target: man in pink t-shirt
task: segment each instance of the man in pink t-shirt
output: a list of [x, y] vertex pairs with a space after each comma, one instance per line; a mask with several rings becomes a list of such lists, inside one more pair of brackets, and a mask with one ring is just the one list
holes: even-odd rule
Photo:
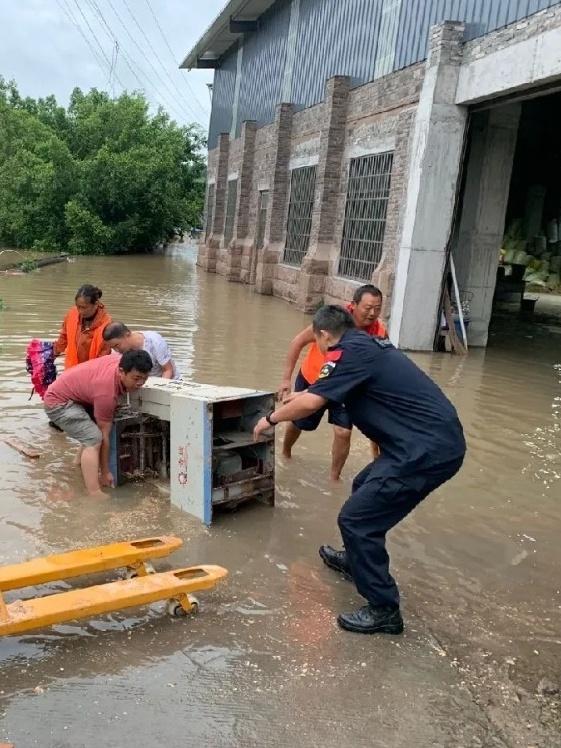
[[[113, 419], [121, 394], [139, 389], [144, 385], [152, 367], [152, 360], [147, 352], [140, 350], [126, 352], [123, 356], [106, 356], [88, 361], [66, 370], [48, 387], [44, 400], [45, 409], [50, 421], [81, 444], [80, 463], [85, 484], [89, 494], [102, 496], [101, 486], [113, 486], [113, 479], [109, 467], [109, 442]], [[88, 411], [94, 413], [92, 419]]]

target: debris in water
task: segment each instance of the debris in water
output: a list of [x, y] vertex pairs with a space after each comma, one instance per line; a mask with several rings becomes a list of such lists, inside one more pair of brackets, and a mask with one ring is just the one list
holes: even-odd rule
[[42, 453], [38, 451], [31, 446], [24, 443], [17, 439], [10, 437], [3, 437], [2, 441], [9, 446], [10, 446], [25, 456], [34, 459], [41, 457]]
[[537, 688], [537, 694], [544, 696], [551, 696], [556, 695], [560, 692], [559, 686], [549, 679], [545, 677], [539, 681]]

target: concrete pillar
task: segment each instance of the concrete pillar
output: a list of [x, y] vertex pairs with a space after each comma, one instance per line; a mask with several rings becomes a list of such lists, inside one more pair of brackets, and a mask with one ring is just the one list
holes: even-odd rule
[[455, 98], [462, 53], [463, 24], [446, 22], [432, 28], [428, 60], [415, 121], [411, 152], [407, 193], [397, 264], [390, 327], [391, 339], [403, 349], [432, 350], [437, 324], [442, 281], [448, 243], [453, 219], [467, 115], [467, 109], [455, 105]]
[[213, 218], [212, 235], [219, 245], [223, 237], [224, 231], [227, 188], [228, 165], [229, 155], [230, 138], [228, 133], [221, 133], [218, 142], [218, 158], [215, 188], [215, 205]]
[[257, 259], [256, 276], [256, 290], [263, 294], [272, 294], [274, 269], [282, 256], [289, 183], [289, 163], [293, 112], [293, 108], [291, 104], [282, 103], [277, 106], [274, 125], [273, 148], [273, 170], [270, 185], [270, 204], [265, 231], [264, 247]]
[[326, 86], [324, 109], [324, 119], [320, 131], [319, 159], [316, 170], [315, 195], [309, 246], [299, 274], [298, 306], [305, 311], [312, 311], [323, 299], [325, 280], [328, 274], [336, 225], [345, 136], [348, 96], [350, 81], [349, 77], [337, 76], [328, 80]]
[[384, 300], [382, 314], [383, 319], [387, 324], [390, 317], [394, 290], [396, 258], [398, 254], [399, 246], [402, 215], [402, 207], [405, 201], [410, 154], [410, 143], [412, 135], [414, 110], [406, 110], [399, 115], [396, 131], [390, 191], [387, 208], [385, 232], [382, 257], [372, 276], [372, 282], [381, 290]]
[[476, 114], [472, 120], [470, 153], [467, 168], [458, 237], [453, 252], [460, 290], [472, 293], [470, 323], [468, 341], [472, 346], [486, 346], [488, 336], [488, 328], [491, 316], [499, 253], [504, 233], [507, 204], [521, 108], [521, 104], [512, 104]]
[[225, 206], [229, 152], [229, 136], [226, 132], [219, 135], [217, 150], [217, 161], [214, 190], [214, 209], [212, 215], [212, 224], [207, 238], [199, 246], [197, 264], [209, 272], [216, 272], [217, 258], [218, 251], [223, 237], [225, 217]]
[[233, 236], [229, 246], [219, 251], [219, 266], [218, 271], [232, 281], [239, 281], [243, 253], [250, 254], [252, 242], [248, 234], [250, 201], [254, 163], [255, 145], [255, 140], [257, 128], [256, 121], [247, 121], [242, 124], [242, 130], [240, 135], [241, 143], [241, 157], [238, 180]]

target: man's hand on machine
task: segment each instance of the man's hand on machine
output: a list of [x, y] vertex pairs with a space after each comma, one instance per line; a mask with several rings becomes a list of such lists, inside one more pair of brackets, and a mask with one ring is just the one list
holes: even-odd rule
[[254, 440], [258, 441], [264, 433], [281, 422], [292, 421], [306, 417], [315, 412], [326, 405], [327, 400], [318, 395], [305, 391], [290, 396], [290, 401], [287, 401], [270, 414], [259, 420], [254, 429]]
[[290, 394], [291, 390], [291, 380], [283, 380], [280, 385], [277, 391], [277, 402], [285, 402], [285, 397]]
[[100, 485], [103, 487], [107, 487], [114, 488], [114, 480], [113, 476], [111, 472], [107, 471], [108, 472], [101, 472], [100, 479]]
[[290, 390], [285, 396], [283, 400], [283, 404], [287, 404], [293, 402], [293, 401], [307, 392], [307, 390], [303, 390], [305, 391], [294, 392], [290, 392]]
[[259, 441], [265, 432], [270, 431], [277, 424], [270, 421], [270, 416], [267, 416], [260, 419], [257, 423], [254, 429], [253, 436], [255, 442]]

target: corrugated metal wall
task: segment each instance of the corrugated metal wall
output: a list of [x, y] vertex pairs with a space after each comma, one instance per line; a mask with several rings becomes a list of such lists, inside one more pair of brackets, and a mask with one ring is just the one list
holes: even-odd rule
[[403, 0], [399, 22], [394, 69], [401, 69], [426, 58], [428, 46], [428, 36], [431, 25], [447, 20], [460, 20], [466, 23], [466, 40], [476, 38], [559, 3], [559, 0], [433, 0], [429, 3], [425, 0]]
[[[427, 56], [429, 28], [444, 20], [461, 20], [467, 23], [466, 38], [473, 39], [552, 6], [560, 4], [561, 0], [300, 0], [298, 26], [295, 38], [295, 61], [291, 77], [291, 101], [300, 109], [323, 101], [326, 80], [333, 75], [349, 75], [356, 86], [423, 60]], [[263, 125], [273, 120], [275, 107], [282, 100], [290, 22], [290, 0], [280, 0], [262, 19], [259, 31], [245, 36], [240, 90], [237, 115], [237, 134], [242, 121], [252, 119]], [[221, 69], [216, 71], [209, 139], [209, 148], [215, 147], [219, 132], [230, 132], [236, 73], [236, 50], [224, 57]]]
[[237, 133], [239, 134], [241, 123], [246, 120], [255, 120], [259, 124], [271, 122], [274, 117], [275, 108], [282, 98], [282, 89], [286, 58], [288, 31], [290, 16], [290, 0], [282, 0], [261, 18], [261, 28], [259, 32], [247, 36], [244, 42], [242, 65], [242, 77], [239, 95]]
[[231, 127], [237, 65], [237, 49], [233, 49], [231, 53], [223, 58], [221, 66], [215, 72], [213, 86], [212, 105], [209, 129], [209, 150], [216, 147], [219, 133], [230, 132]]
[[303, 107], [323, 100], [326, 80], [336, 74], [350, 76], [355, 84], [374, 79], [380, 24], [384, 0], [342, 0], [338, 2], [319, 2], [315, 0], [300, 0], [300, 14], [296, 52], [298, 64], [294, 67], [292, 83], [292, 102]]

